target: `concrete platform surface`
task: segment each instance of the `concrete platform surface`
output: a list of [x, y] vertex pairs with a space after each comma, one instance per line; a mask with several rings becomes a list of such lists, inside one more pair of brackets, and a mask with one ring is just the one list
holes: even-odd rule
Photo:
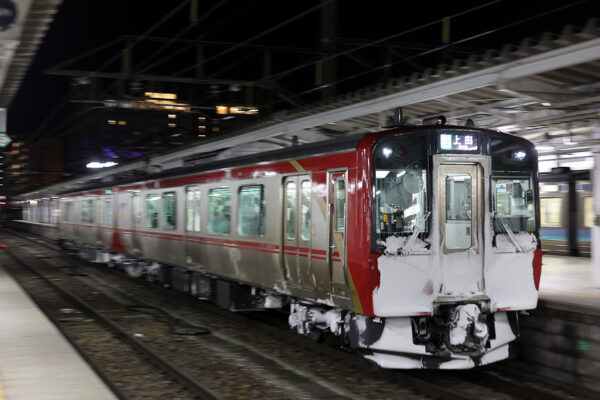
[[37, 307], [0, 264], [0, 400], [107, 400], [116, 398], [86, 362], [79, 355], [57, 329]]
[[539, 298], [546, 303], [554, 303], [568, 305], [579, 306], [600, 311], [600, 287], [594, 287], [592, 284], [592, 263], [590, 258], [546, 255], [543, 255], [542, 262], [542, 269]]

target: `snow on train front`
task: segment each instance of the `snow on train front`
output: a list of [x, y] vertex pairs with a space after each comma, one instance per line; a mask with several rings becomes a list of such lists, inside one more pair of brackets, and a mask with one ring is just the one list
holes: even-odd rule
[[538, 245], [539, 229], [536, 149], [528, 141], [509, 135], [476, 129], [440, 127], [434, 129], [382, 137], [373, 145], [372, 198], [372, 269], [379, 271], [379, 283], [372, 288], [372, 316], [354, 314], [350, 320], [351, 346], [365, 352], [365, 357], [385, 368], [427, 368], [458, 369], [475, 367], [508, 358], [508, 343], [518, 338], [518, 312], [536, 307], [541, 261], [541, 250]]

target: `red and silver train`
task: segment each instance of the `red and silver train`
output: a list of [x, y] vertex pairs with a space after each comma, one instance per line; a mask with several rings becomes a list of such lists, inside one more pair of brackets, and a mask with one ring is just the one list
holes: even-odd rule
[[289, 325], [300, 333], [316, 337], [325, 334], [339, 335], [343, 343], [363, 353], [365, 357], [384, 368], [469, 368], [508, 358], [508, 344], [518, 336], [517, 312], [536, 308], [541, 267], [537, 157], [533, 144], [519, 137], [472, 127], [442, 126], [419, 126], [354, 136], [172, 171], [140, 180], [60, 194], [59, 238], [67, 246], [76, 246], [97, 259], [126, 266], [128, 270], [151, 277], [233, 310], [289, 308]]

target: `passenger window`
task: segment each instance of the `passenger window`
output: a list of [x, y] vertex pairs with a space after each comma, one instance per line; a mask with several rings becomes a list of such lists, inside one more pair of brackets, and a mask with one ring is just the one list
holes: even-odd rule
[[160, 196], [156, 194], [150, 194], [146, 196], [146, 228], [158, 228], [159, 218]]
[[335, 208], [334, 212], [335, 216], [335, 232], [344, 232], [345, 224], [345, 202], [346, 198], [345, 191], [345, 182], [342, 178], [335, 181]]
[[172, 230], [176, 229], [176, 192], [169, 192], [162, 195], [163, 215], [163, 229], [168, 230]]
[[137, 228], [141, 227], [142, 221], [141, 199], [139, 195], [135, 194], [133, 197], [133, 205], [132, 209], [133, 213], [133, 222], [135, 227]]
[[88, 224], [93, 224], [94, 222], [94, 213], [93, 200], [83, 200], [81, 203], [81, 223]]
[[287, 227], [286, 231], [286, 235], [288, 239], [294, 239], [296, 234], [296, 204], [297, 188], [295, 182], [292, 181], [287, 183], [286, 188], [286, 225]]
[[70, 222], [71, 220], [71, 213], [72, 207], [71, 202], [66, 202], [62, 204], [64, 205], [64, 207], [62, 211], [61, 219], [65, 222]]
[[208, 226], [208, 230], [210, 233], [223, 234], [230, 234], [231, 208], [231, 188], [216, 188], [209, 191], [209, 205]]
[[108, 198], [104, 200], [104, 210], [103, 214], [104, 218], [104, 225], [107, 226], [112, 226], [113, 220], [113, 219], [112, 199]]
[[187, 220], [186, 227], [187, 231], [200, 232], [200, 190], [196, 188], [189, 188], [187, 192]]
[[301, 213], [302, 239], [305, 240], [309, 240], [311, 236], [311, 194], [312, 186], [310, 181], [305, 180], [301, 182], [302, 205]]
[[239, 189], [238, 212], [238, 234], [246, 236], [264, 236], [265, 232], [265, 215], [264, 192], [264, 185], [253, 185], [251, 186], [244, 186]]
[[563, 198], [542, 198], [540, 200], [541, 214], [541, 225], [544, 227], [561, 227], [561, 219]]
[[583, 200], [583, 223], [584, 227], [591, 228], [594, 224], [593, 197], [584, 197]]

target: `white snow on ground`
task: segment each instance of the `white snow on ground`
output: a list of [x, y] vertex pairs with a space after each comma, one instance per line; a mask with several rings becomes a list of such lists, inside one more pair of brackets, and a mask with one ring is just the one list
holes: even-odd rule
[[[529, 252], [535, 250], [537, 247], [537, 241], [536, 236], [532, 234], [527, 232], [519, 232], [514, 234], [517, 242], [520, 246], [523, 252]], [[501, 233], [496, 235], [496, 249], [503, 251], [516, 251], [515, 246], [507, 233]]]

